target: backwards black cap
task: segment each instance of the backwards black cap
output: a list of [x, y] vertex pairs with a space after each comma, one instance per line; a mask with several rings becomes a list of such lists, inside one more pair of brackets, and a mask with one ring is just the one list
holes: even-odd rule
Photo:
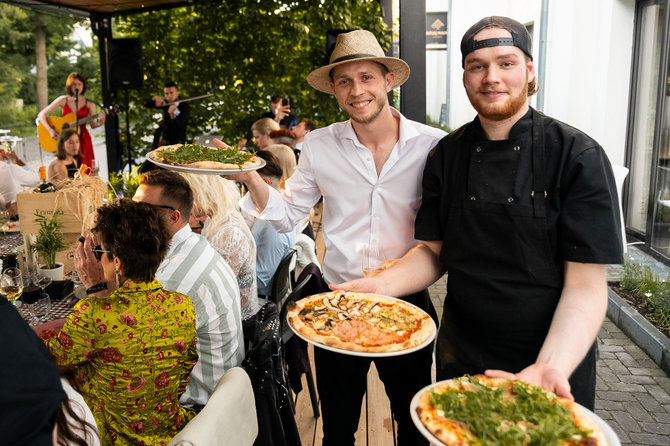
[[[498, 16], [491, 16], [482, 19], [472, 26], [468, 30], [464, 35], [461, 42], [462, 64], [463, 67], [467, 55], [478, 49], [497, 46], [514, 46], [519, 48], [528, 56], [532, 59], [532, 46], [531, 37], [525, 26], [515, 20], [506, 17]], [[510, 32], [512, 36], [511, 38], [494, 38], [478, 41], [474, 40], [475, 35], [484, 29], [490, 27], [495, 27], [502, 28]]]

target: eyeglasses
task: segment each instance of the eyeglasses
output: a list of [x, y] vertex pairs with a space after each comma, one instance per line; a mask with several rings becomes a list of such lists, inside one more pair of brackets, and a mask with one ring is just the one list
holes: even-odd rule
[[101, 245], [98, 245], [91, 249], [91, 250], [95, 257], [97, 261], [101, 261], [102, 257], [102, 254], [105, 253], [111, 254], [111, 251], [103, 250]]

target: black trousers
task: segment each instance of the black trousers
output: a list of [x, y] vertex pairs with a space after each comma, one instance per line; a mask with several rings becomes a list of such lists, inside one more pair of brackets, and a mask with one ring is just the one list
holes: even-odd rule
[[[323, 446], [341, 446], [354, 445], [354, 435], [358, 428], [362, 400], [366, 390], [368, 371], [373, 358], [353, 356], [336, 353], [316, 347], [314, 351], [317, 382], [317, 386], [321, 402], [323, 429]], [[431, 370], [433, 346], [432, 345], [411, 354], [373, 359], [390, 402], [393, 414], [398, 424], [398, 446], [420, 445], [427, 445], [428, 441], [416, 429], [411, 419], [409, 408], [412, 397], [422, 388], [431, 383]], [[426, 290], [403, 298], [427, 311], [435, 320], [435, 311], [430, 302], [429, 293]]]

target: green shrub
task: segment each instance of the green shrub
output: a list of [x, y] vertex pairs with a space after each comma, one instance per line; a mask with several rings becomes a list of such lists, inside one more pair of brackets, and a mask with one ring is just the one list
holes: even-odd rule
[[633, 296], [637, 300], [638, 304], [649, 307], [650, 311], [648, 318], [657, 325], [658, 328], [665, 330], [670, 330], [670, 273], [664, 280], [655, 275], [649, 266], [640, 264], [630, 260], [626, 260], [623, 265], [623, 275], [619, 285], [622, 291]]

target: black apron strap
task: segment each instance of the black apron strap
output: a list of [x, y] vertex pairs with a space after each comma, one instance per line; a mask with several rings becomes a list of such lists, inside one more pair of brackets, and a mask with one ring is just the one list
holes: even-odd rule
[[531, 195], [533, 202], [533, 214], [535, 218], [545, 218], [546, 212], [545, 203], [547, 196], [545, 184], [544, 153], [545, 148], [544, 139], [544, 132], [543, 123], [538, 112], [533, 110], [532, 115], [532, 130], [533, 134], [532, 149], [533, 177], [533, 188]]

